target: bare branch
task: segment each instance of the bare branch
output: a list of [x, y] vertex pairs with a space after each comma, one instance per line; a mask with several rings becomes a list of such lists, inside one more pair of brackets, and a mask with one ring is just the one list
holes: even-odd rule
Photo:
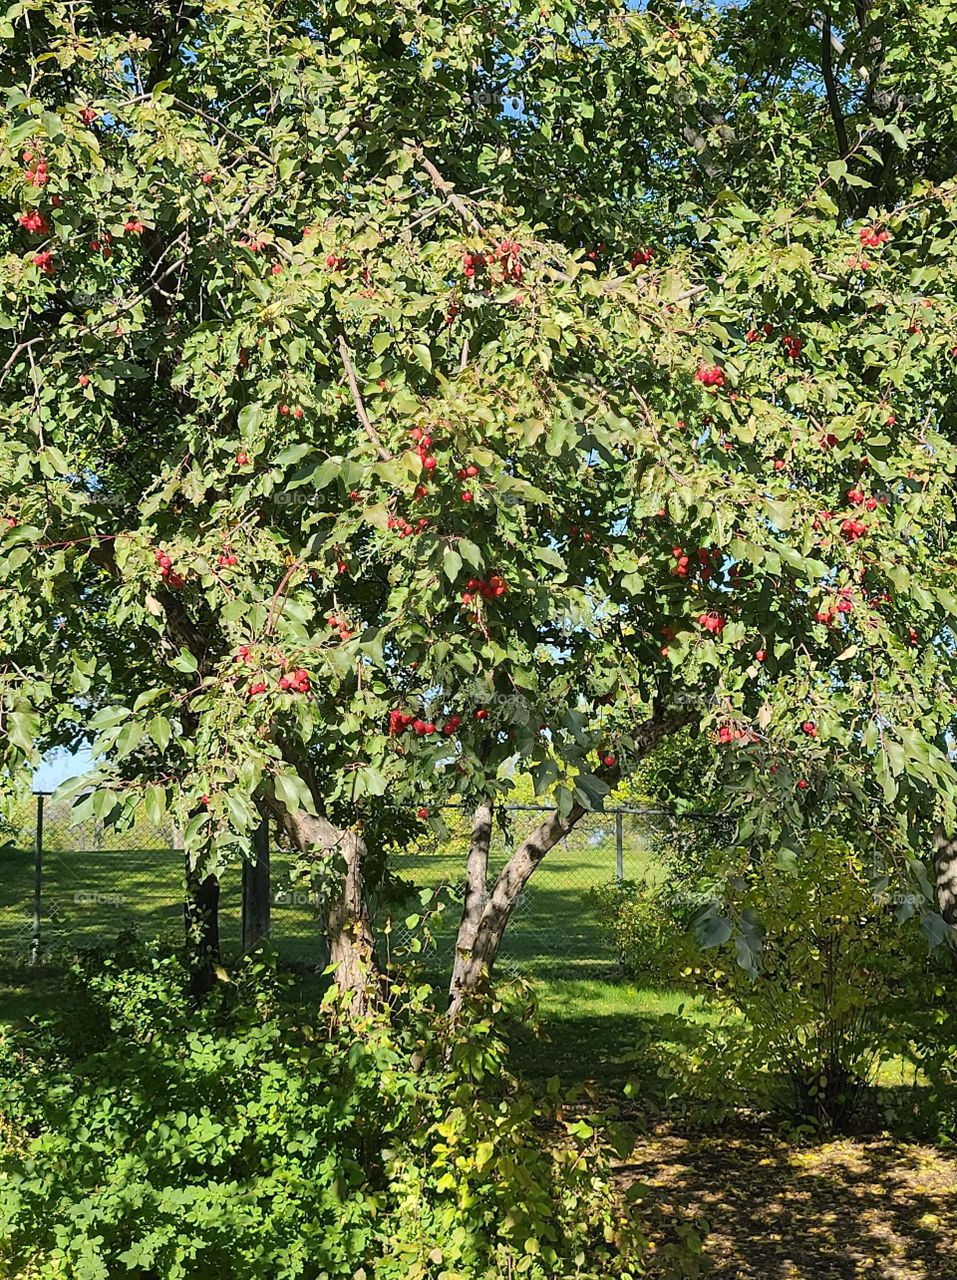
[[340, 333], [338, 337], [338, 346], [359, 420], [376, 450], [380, 458], [386, 461], [391, 460], [393, 456], [384, 446], [370, 419], [364, 404], [353, 364], [349, 347], [344, 334]]

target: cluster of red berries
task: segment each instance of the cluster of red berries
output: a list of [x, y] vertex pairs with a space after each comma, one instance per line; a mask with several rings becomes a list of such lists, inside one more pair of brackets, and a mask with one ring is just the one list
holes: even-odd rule
[[730, 566], [728, 571], [729, 575], [729, 587], [734, 590], [749, 588], [752, 584], [752, 580], [741, 577], [745, 571], [740, 563], [736, 562]]
[[842, 521], [840, 528], [842, 533], [849, 542], [854, 542], [865, 535], [868, 530], [868, 526], [855, 518], [847, 518]]
[[696, 381], [709, 388], [714, 387], [720, 388], [724, 386], [726, 381], [724, 372], [719, 366], [700, 366], [697, 370], [694, 376]]
[[715, 611], [709, 611], [698, 616], [697, 620], [700, 626], [713, 635], [720, 635], [726, 624], [726, 619]]
[[504, 281], [520, 282], [523, 276], [523, 269], [520, 259], [521, 247], [517, 242], [506, 238], [500, 242], [496, 248], [495, 253], [502, 271]]
[[394, 709], [389, 712], [388, 731], [390, 736], [399, 736], [409, 728], [417, 736], [431, 736], [440, 731], [446, 737], [452, 736], [460, 726], [463, 719], [457, 715], [451, 716], [441, 729], [432, 721], [426, 721], [409, 713], [405, 713], [398, 709]]
[[785, 335], [782, 339], [782, 344], [788, 358], [796, 361], [800, 356], [802, 352], [804, 344], [802, 339], [789, 335]]
[[284, 674], [278, 678], [278, 686], [281, 691], [288, 691], [305, 694], [309, 692], [311, 687], [309, 674], [305, 669], [297, 668], [288, 674]]
[[473, 603], [476, 594], [487, 600], [491, 600], [499, 598], [507, 592], [508, 588], [507, 584], [500, 575], [494, 574], [487, 580], [475, 578], [470, 578], [467, 583], [467, 588], [462, 595], [462, 602], [467, 605]]
[[32, 234], [43, 235], [49, 234], [51, 229], [50, 225], [44, 216], [38, 210], [34, 210], [25, 213], [21, 213], [18, 217], [18, 224], [24, 228]]
[[415, 444], [415, 451], [419, 457], [422, 467], [427, 473], [436, 469], [437, 461], [434, 455], [429, 452], [433, 442], [433, 437], [421, 428], [416, 427], [411, 430], [410, 435]]
[[39, 188], [47, 185], [50, 177], [47, 164], [44, 158], [35, 156], [35, 152], [27, 150], [23, 154], [23, 160], [26, 167], [25, 180], [28, 185]]
[[821, 448], [829, 449], [835, 447], [839, 442], [838, 438], [834, 433], [823, 433], [819, 440], [819, 444]]
[[94, 252], [100, 252], [103, 258], [107, 260], [111, 257], [113, 252], [111, 244], [112, 238], [111, 233], [107, 232], [102, 235], [102, 238], [95, 238], [90, 241], [90, 249]]
[[292, 416], [297, 420], [301, 420], [304, 415], [304, 409], [300, 406], [291, 407], [288, 403], [283, 403], [278, 406], [278, 411], [281, 416]]
[[848, 260], [847, 265], [850, 270], [858, 270], [866, 272], [872, 269], [872, 264], [868, 258], [851, 256]]
[[[326, 265], [331, 270], [340, 271], [345, 263], [345, 257], [331, 252], [326, 256]], [[311, 228], [306, 228], [303, 234], [305, 235], [310, 232]]]
[[420, 518], [415, 524], [410, 523], [403, 516], [389, 516], [387, 520], [387, 529], [392, 530], [398, 530], [399, 537], [403, 539], [423, 532], [428, 527], [428, 520], [424, 517]]
[[891, 239], [890, 233], [886, 230], [879, 230], [874, 226], [860, 228], [860, 241], [863, 246], [874, 248], [879, 248]]
[[747, 738], [748, 736], [745, 730], [737, 726], [726, 724], [722, 724], [718, 730], [718, 742], [724, 745], [728, 745]]
[[160, 549], [154, 553], [155, 562], [160, 566], [161, 576], [169, 587], [177, 590], [182, 588], [185, 584], [185, 578], [172, 569], [172, 561], [169, 555]]
[[223, 568], [232, 567], [238, 564], [238, 559], [234, 553], [221, 553], [218, 557], [218, 565]]
[[814, 722], [806, 721], [802, 725], [802, 730], [805, 735], [812, 738], [817, 737], [818, 731]]
[[459, 479], [474, 478], [479, 475], [479, 468], [474, 464], [470, 464], [459, 469], [457, 473]]
[[41, 272], [51, 276], [54, 272], [53, 254], [49, 251], [43, 251], [37, 253], [32, 256], [32, 262]]
[[86, 105], [80, 112], [80, 118], [84, 125], [91, 126], [97, 118], [97, 112], [92, 108]]
[[338, 618], [334, 615], [329, 615], [327, 618], [328, 625], [333, 628], [338, 629], [341, 640], [345, 641], [351, 638], [352, 632], [344, 621]]
[[864, 492], [857, 488], [853, 488], [847, 491], [847, 495], [848, 501], [855, 505], [863, 505], [867, 511], [875, 511], [880, 502], [880, 499], [865, 496]]
[[773, 325], [769, 322], [765, 322], [760, 329], [750, 328], [746, 334], [746, 339], [748, 343], [754, 343], [763, 340], [763, 338], [770, 336], [773, 331]]
[[644, 266], [648, 265], [653, 261], [654, 253], [650, 248], [643, 247], [635, 250], [629, 260], [629, 265], [632, 269], [636, 269], [640, 266]]
[[130, 234], [140, 235], [144, 232], [145, 228], [143, 223], [139, 219], [131, 218], [124, 223], [124, 231]]
[[521, 247], [519, 243], [505, 238], [489, 253], [480, 252], [474, 253], [468, 252], [463, 255], [463, 273], [468, 280], [474, 279], [480, 268], [492, 268], [497, 265], [501, 272], [501, 282], [510, 282], [517, 283], [522, 280], [524, 272], [520, 259]]
[[[721, 552], [719, 548], [702, 548], [697, 549], [695, 554], [698, 561], [701, 577], [705, 580], [712, 578], [714, 570], [711, 561], [715, 558], [720, 558]], [[672, 547], [672, 556], [675, 562], [672, 568], [672, 574], [682, 578], [688, 577], [690, 565], [690, 558], [680, 546]]]
[[836, 616], [836, 609], [833, 607], [826, 607], [815, 612], [815, 620], [820, 623], [827, 626], [832, 626]]

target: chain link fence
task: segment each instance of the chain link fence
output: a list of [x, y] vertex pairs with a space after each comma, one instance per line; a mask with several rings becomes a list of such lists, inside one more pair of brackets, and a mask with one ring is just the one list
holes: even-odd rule
[[[142, 937], [178, 942], [183, 936], [184, 858], [177, 835], [171, 824], [156, 825], [141, 815], [130, 830], [119, 831], [96, 821], [73, 822], [69, 805], [39, 794], [0, 834], [0, 955], [7, 959], [34, 960], [91, 946], [111, 944], [121, 932], [132, 930]], [[618, 959], [602, 934], [592, 892], [616, 881], [653, 881], [664, 874], [663, 844], [699, 837], [701, 828], [658, 811], [619, 808], [589, 814], [543, 859], [515, 907], [499, 960], [499, 970], [529, 976], [549, 971], [590, 977], [613, 969]], [[453, 953], [470, 830], [470, 814], [454, 807], [442, 813], [442, 835], [426, 827], [409, 850], [390, 860], [391, 882], [372, 896], [372, 908], [383, 944], [394, 954], [413, 944], [423, 949], [425, 962], [445, 969]], [[271, 842], [270, 941], [282, 958], [291, 963], [322, 967], [325, 962], [320, 906], [309, 886], [295, 879], [295, 855]], [[497, 811], [490, 856], [490, 884], [512, 852], [550, 810], [535, 806], [508, 806]], [[242, 871], [235, 866], [221, 879], [220, 934], [224, 955], [239, 953], [242, 934]]]

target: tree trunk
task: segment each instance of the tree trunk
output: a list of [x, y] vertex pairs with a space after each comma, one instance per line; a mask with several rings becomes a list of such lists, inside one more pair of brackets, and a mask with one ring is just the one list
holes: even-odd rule
[[[498, 877], [471, 935], [469, 952], [458, 962], [458, 951], [448, 1012], [450, 1017], [456, 1017], [468, 995], [479, 992], [491, 974], [506, 928], [519, 896], [545, 855], [573, 829], [587, 811], [576, 803], [564, 818], [556, 809], [545, 818], [514, 852]], [[662, 738], [675, 732], [691, 720], [694, 713], [687, 711], [668, 715], [656, 714], [637, 728], [633, 736], [635, 747], [629, 763], [634, 764], [649, 754]], [[620, 764], [602, 774], [609, 783], [617, 782], [621, 775]]]
[[479, 991], [492, 971], [506, 927], [519, 896], [536, 868], [544, 857], [577, 823], [587, 810], [576, 804], [564, 819], [557, 811], [551, 812], [520, 845], [498, 877], [483, 909], [473, 935], [470, 952], [459, 967], [456, 986], [449, 1007], [449, 1016], [455, 1016], [460, 1010], [467, 996]]
[[352, 1011], [360, 1012], [369, 1007], [371, 994], [375, 991], [380, 976], [374, 952], [374, 936], [365, 895], [363, 869], [366, 847], [360, 835], [350, 830], [341, 830], [323, 816], [312, 815], [302, 810], [291, 813], [271, 795], [267, 802], [294, 844], [303, 852], [317, 850], [342, 859], [344, 866], [339, 892], [328, 907], [326, 921], [330, 960], [340, 992], [349, 997]]
[[186, 893], [184, 905], [185, 939], [190, 975], [190, 991], [193, 998], [202, 999], [211, 989], [216, 981], [215, 969], [220, 956], [219, 914], [220, 885], [217, 877], [211, 874], [203, 875], [192, 866], [187, 855], [186, 866]]
[[251, 951], [264, 938], [269, 937], [271, 925], [270, 828], [268, 818], [264, 817], [254, 836], [255, 862], [244, 859], [242, 873], [242, 949], [244, 953]]
[[451, 1003], [455, 1003], [471, 958], [476, 932], [488, 899], [487, 875], [489, 850], [492, 836], [493, 810], [491, 802], [483, 801], [476, 808], [473, 815], [462, 912], [457, 937], [449, 994]]
[[362, 864], [366, 853], [364, 841], [355, 832], [343, 832], [337, 851], [345, 864], [341, 891], [328, 909], [327, 924], [331, 963], [339, 990], [349, 996], [353, 1011], [360, 1012], [368, 1006], [370, 994], [378, 974], [374, 957], [374, 936], [365, 896]]
[[935, 859], [937, 903], [941, 916], [949, 925], [957, 927], [957, 836], [947, 834], [942, 827], [938, 827], [935, 838]]

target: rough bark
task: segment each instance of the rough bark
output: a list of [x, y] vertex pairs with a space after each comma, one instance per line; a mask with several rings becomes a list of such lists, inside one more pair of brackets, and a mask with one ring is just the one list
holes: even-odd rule
[[350, 996], [353, 1009], [359, 1010], [367, 1005], [377, 976], [374, 954], [374, 936], [366, 902], [362, 864], [366, 853], [365, 844], [355, 832], [344, 832], [338, 850], [345, 864], [341, 892], [328, 908], [327, 927], [331, 962], [339, 989]]
[[450, 1015], [455, 1016], [468, 996], [479, 991], [493, 968], [505, 930], [519, 896], [536, 868], [545, 856], [577, 823], [587, 810], [576, 804], [564, 818], [555, 810], [545, 818], [515, 851], [498, 877], [475, 929], [470, 952], [460, 965], [456, 988], [452, 993], [449, 1008]]
[[366, 853], [365, 843], [355, 831], [339, 829], [324, 816], [311, 815], [303, 810], [292, 813], [272, 797], [267, 802], [293, 843], [302, 851], [319, 850], [338, 857], [344, 865], [339, 891], [327, 911], [326, 924], [331, 963], [339, 990], [348, 997], [353, 1010], [358, 1012], [368, 1006], [379, 977], [374, 951], [374, 936], [365, 895], [363, 864]]
[[220, 949], [219, 926], [219, 909], [220, 887], [218, 879], [214, 874], [203, 875], [192, 866], [187, 855], [186, 866], [186, 894], [184, 902], [185, 937], [190, 976], [190, 991], [193, 998], [200, 999], [210, 991], [216, 980], [215, 969], [219, 962]]
[[935, 862], [937, 903], [941, 916], [949, 925], [957, 927], [957, 835], [947, 834], [942, 827], [938, 827], [935, 839]]
[[462, 911], [457, 937], [449, 995], [453, 1003], [462, 984], [470, 961], [477, 930], [488, 900], [487, 872], [493, 820], [493, 807], [489, 801], [483, 801], [476, 807], [473, 816]]
[[246, 860], [243, 864], [242, 885], [242, 952], [249, 952], [263, 939], [269, 936], [271, 925], [270, 832], [268, 820], [264, 818], [254, 836], [255, 861]]
[[[472, 937], [470, 950], [458, 966], [449, 1006], [449, 1016], [456, 1016], [468, 996], [480, 991], [492, 972], [505, 931], [517, 901], [532, 875], [547, 853], [574, 828], [588, 810], [576, 803], [564, 817], [556, 810], [550, 813], [517, 848], [499, 875], [486, 901]], [[662, 738], [677, 731], [691, 719], [690, 711], [665, 714], [659, 713], [640, 726], [633, 735], [636, 746], [632, 759], [633, 764], [650, 753]], [[604, 775], [609, 782], [617, 781], [620, 775], [618, 766]]]

